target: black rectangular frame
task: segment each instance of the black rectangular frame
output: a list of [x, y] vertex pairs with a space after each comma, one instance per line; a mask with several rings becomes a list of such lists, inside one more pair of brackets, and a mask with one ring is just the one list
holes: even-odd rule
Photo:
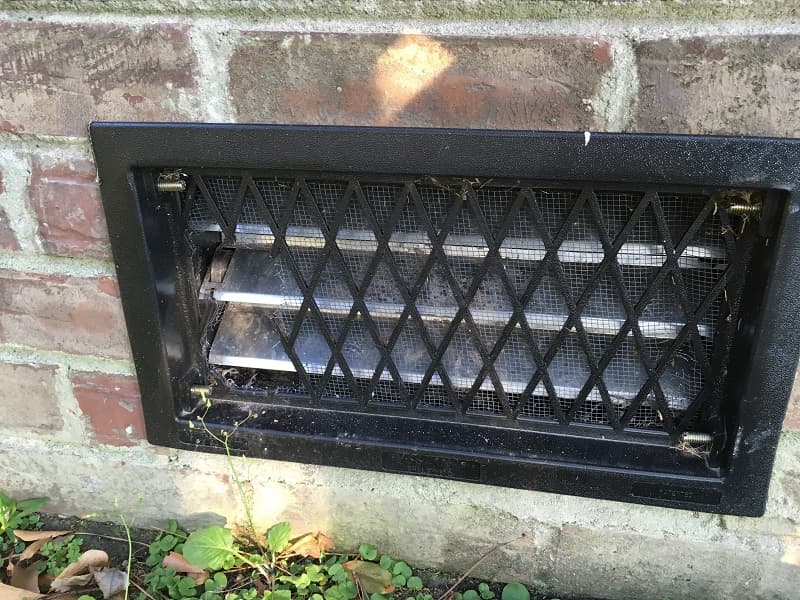
[[[787, 201], [771, 259], [771, 272], [755, 320], [735, 353], [741, 399], [718, 467], [693, 457], [681, 457], [662, 441], [644, 435], [623, 438], [591, 429], [547, 427], [527, 433], [499, 427], [293, 406], [278, 399], [269, 406], [268, 417], [252, 420], [239, 430], [232, 445], [236, 452], [251, 456], [438, 477], [727, 514], [759, 516], [764, 512], [771, 470], [800, 351], [800, 304], [795, 300], [800, 273], [800, 140], [662, 135], [462, 130], [262, 125], [94, 123], [90, 127], [109, 232], [144, 409], [148, 440], [155, 445], [218, 452], [222, 449], [211, 440], [198, 446], [198, 431], [190, 429], [189, 419], [197, 403], [190, 398], [189, 386], [205, 383], [191, 351], [199, 336], [185, 285], [187, 268], [158, 200], [152, 179], [141, 176], [141, 169], [224, 168], [486, 177], [761, 189], [785, 192]], [[223, 403], [208, 415], [209, 422], [230, 428], [237, 415], [226, 410]], [[485, 447], [463, 445], [478, 429], [492, 441]], [[376, 429], [382, 432], [380, 442], [357, 433]], [[432, 440], [424, 446], [409, 439], [410, 426], [416, 439]]]

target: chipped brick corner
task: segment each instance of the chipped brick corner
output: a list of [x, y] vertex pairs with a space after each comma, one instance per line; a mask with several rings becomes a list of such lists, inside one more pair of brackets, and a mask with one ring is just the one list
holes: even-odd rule
[[89, 434], [96, 443], [123, 446], [135, 445], [146, 438], [144, 422], [138, 386], [135, 377], [89, 372], [72, 372], [70, 378], [73, 394], [89, 426]]

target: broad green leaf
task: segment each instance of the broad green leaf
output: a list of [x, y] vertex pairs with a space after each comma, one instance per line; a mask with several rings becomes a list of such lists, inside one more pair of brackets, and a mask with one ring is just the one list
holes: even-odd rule
[[478, 592], [483, 600], [492, 600], [495, 596], [494, 592], [491, 589], [489, 585], [485, 582], [481, 582], [478, 586]]
[[343, 565], [344, 569], [359, 583], [361, 588], [368, 594], [376, 593], [381, 594], [386, 594], [390, 593], [396, 588], [392, 581], [392, 573], [375, 563], [358, 560], [351, 560]]
[[382, 568], [391, 570], [394, 565], [394, 560], [390, 557], [385, 554], [380, 557], [379, 563]]
[[341, 563], [336, 563], [328, 568], [328, 573], [331, 578], [338, 583], [344, 583], [345, 581], [349, 581], [348, 576], [345, 571]]
[[392, 573], [395, 575], [402, 575], [407, 578], [412, 577], [412, 571], [410, 567], [404, 561], [400, 561], [395, 563], [392, 569]]
[[178, 586], [179, 590], [183, 593], [187, 593], [195, 588], [196, 582], [192, 578], [188, 577], [181, 577], [178, 581]]
[[463, 592], [463, 600], [481, 600], [477, 591], [473, 589], [470, 589]]
[[325, 600], [351, 600], [357, 597], [358, 592], [355, 586], [352, 582], [348, 582], [348, 584], [341, 584], [333, 586], [324, 591], [324, 596]]
[[406, 585], [406, 577], [402, 575], [396, 575], [392, 577], [392, 582], [395, 586], [402, 587]]
[[530, 600], [530, 594], [526, 587], [518, 583], [508, 583], [503, 588], [501, 596], [502, 600]]
[[283, 551], [288, 544], [291, 537], [291, 525], [287, 522], [281, 522], [272, 526], [267, 533], [267, 543], [269, 550], [275, 553], [279, 553]]
[[17, 502], [17, 508], [19, 516], [26, 516], [32, 513], [40, 510], [49, 499], [46, 497], [41, 497], [39, 498], [33, 498], [24, 500]]
[[214, 570], [220, 570], [230, 564], [236, 553], [232, 532], [228, 529], [218, 526], [211, 526], [191, 533], [183, 546], [183, 555], [191, 563], [200, 568]]
[[[408, 589], [415, 590], [420, 590], [423, 586], [422, 581], [419, 577], [413, 576], [408, 578], [407, 577], [406, 585]], [[466, 600], [466, 594], [464, 599]]]
[[322, 571], [322, 568], [318, 565], [314, 565], [312, 564], [305, 567], [305, 573], [308, 577], [311, 582], [319, 582], [325, 580], [325, 575]]
[[359, 548], [359, 553], [364, 560], [371, 561], [376, 560], [378, 552], [376, 547], [372, 545], [368, 544], [362, 543]]

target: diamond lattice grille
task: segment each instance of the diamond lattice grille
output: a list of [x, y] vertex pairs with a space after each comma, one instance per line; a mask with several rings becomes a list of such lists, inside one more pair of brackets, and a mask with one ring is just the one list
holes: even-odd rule
[[344, 409], [408, 410], [446, 418], [502, 419], [522, 426], [542, 419], [567, 426], [576, 423], [679, 431], [707, 402], [715, 337], [732, 259], [731, 226], [714, 193], [551, 186], [480, 180], [273, 176], [239, 173], [192, 175], [183, 198], [183, 218], [190, 235], [218, 231], [223, 244], [236, 249], [224, 279], [209, 293], [222, 307], [210, 330], [209, 361], [216, 381], [241, 392], [275, 391], [302, 403], [336, 403]]

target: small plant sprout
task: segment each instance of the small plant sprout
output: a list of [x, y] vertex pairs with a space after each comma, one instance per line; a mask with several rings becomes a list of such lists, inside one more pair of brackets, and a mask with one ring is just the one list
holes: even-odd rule
[[204, 432], [224, 448], [225, 453], [229, 469], [233, 478], [241, 501], [245, 511], [248, 523], [249, 531], [253, 541], [263, 550], [258, 541], [252, 509], [252, 498], [245, 491], [232, 457], [229, 440], [237, 431], [242, 425], [255, 416], [251, 411], [244, 420], [235, 423], [233, 429], [229, 431], [222, 431], [220, 435], [215, 434], [206, 424], [205, 419], [212, 405], [210, 398], [206, 394], [205, 390], [201, 390], [200, 394], [205, 409], [202, 415], [198, 416], [197, 418]]

